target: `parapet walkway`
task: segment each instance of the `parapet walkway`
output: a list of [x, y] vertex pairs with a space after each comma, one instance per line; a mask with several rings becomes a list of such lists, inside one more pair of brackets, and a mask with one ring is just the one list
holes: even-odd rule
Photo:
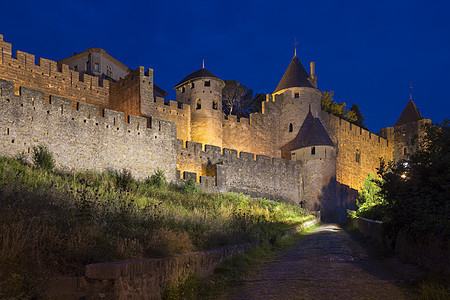
[[289, 249], [277, 259], [264, 263], [259, 273], [248, 278], [240, 285], [228, 291], [217, 299], [347, 299], [410, 299], [407, 288], [407, 284], [410, 278], [404, 278], [415, 275], [417, 270], [410, 270], [408, 266], [402, 266], [403, 275], [393, 271], [394, 260], [386, 257], [385, 253], [377, 247], [373, 245], [373, 241], [363, 237], [359, 234], [346, 232], [337, 225], [323, 225], [301, 240], [293, 247]]

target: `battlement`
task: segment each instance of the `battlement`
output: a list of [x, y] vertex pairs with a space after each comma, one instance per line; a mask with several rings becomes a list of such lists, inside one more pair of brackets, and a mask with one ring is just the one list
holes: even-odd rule
[[152, 105], [153, 106], [155, 110], [160, 110], [158, 111], [166, 112], [172, 114], [190, 114], [190, 107], [188, 104], [182, 103], [172, 100], [165, 102], [164, 98], [159, 97], [155, 97], [153, 102]]
[[[35, 55], [17, 50], [15, 53], [15, 59], [12, 55], [12, 44], [4, 42], [2, 37], [0, 41], [0, 66], [2, 69], [2, 79], [11, 80], [17, 79], [21, 80], [23, 77], [27, 78], [26, 73], [32, 74], [34, 79], [28, 81], [33, 88], [37, 88], [46, 86], [52, 90], [59, 91], [69, 86], [75, 89], [79, 92], [84, 92], [88, 91], [93, 94], [102, 94], [106, 97], [109, 93], [109, 86], [110, 82], [106, 80], [100, 80], [96, 77], [85, 74], [81, 75], [79, 72], [70, 70], [68, 66], [64, 65], [59, 69], [56, 62], [49, 59], [39, 58], [37, 66], [35, 62]], [[41, 80], [45, 80], [46, 82], [35, 84]], [[52, 79], [49, 83], [49, 79]]]
[[362, 141], [367, 142], [373, 145], [377, 145], [383, 147], [389, 147], [389, 141], [382, 137], [367, 130], [344, 119], [329, 113], [325, 111], [321, 111], [322, 120], [323, 120], [336, 130], [337, 130]]
[[185, 141], [179, 139], [176, 144], [177, 150], [177, 169], [181, 180], [187, 180], [192, 179], [196, 181], [198, 186], [204, 190], [212, 192], [225, 191], [231, 191], [248, 195], [255, 197], [264, 197], [270, 199], [298, 203], [301, 193], [298, 179], [300, 176], [300, 165], [292, 161], [241, 151], [241, 153], [234, 149], [222, 148], [211, 145], [205, 145], [189, 141]]
[[[239, 152], [235, 149], [223, 148], [212, 145], [203, 145], [199, 143], [177, 139], [177, 145], [179, 160], [179, 170], [183, 169], [184, 166], [188, 166], [197, 165], [195, 166], [221, 164], [225, 165], [233, 163], [233, 164], [249, 166], [252, 168], [260, 169], [275, 168], [282, 170], [287, 170], [297, 168], [298, 165], [292, 161], [285, 160], [281, 158], [275, 158], [263, 155], [259, 155], [243, 151]], [[193, 160], [197, 161], [197, 163], [191, 163], [183, 165], [182, 161]], [[200, 171], [196, 170], [197, 175], [205, 175], [207, 171]], [[189, 171], [194, 172], [191, 168]]]
[[[27, 114], [39, 115], [40, 114], [45, 115], [49, 122], [52, 115], [69, 119], [75, 122], [82, 122], [89, 126], [94, 130], [100, 126], [125, 133], [153, 137], [155, 133], [172, 135], [175, 139], [175, 130], [176, 126], [172, 122], [155, 118], [149, 118], [134, 116], [125, 117], [123, 112], [106, 109], [102, 109], [98, 106], [92, 104], [77, 102], [71, 99], [55, 95], [49, 95], [49, 101], [45, 101], [45, 93], [42, 91], [22, 86], [17, 86], [13, 82], [0, 79], [0, 86], [2, 101], [0, 108], [5, 111], [8, 110], [8, 106], [21, 106], [23, 111], [27, 110]], [[19, 91], [18, 96], [14, 91], [18, 89]]]

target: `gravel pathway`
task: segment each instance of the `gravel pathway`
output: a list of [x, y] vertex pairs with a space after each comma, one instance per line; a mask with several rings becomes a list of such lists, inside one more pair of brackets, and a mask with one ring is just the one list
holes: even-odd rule
[[346, 232], [336, 225], [323, 225], [304, 238], [278, 258], [264, 263], [259, 274], [246, 278], [242, 284], [233, 288], [216, 299], [350, 299], [408, 299], [412, 296], [407, 294], [405, 275], [414, 274], [416, 270], [409, 270], [404, 266], [402, 275], [392, 271], [390, 265], [395, 262], [391, 259], [387, 259], [383, 252], [372, 245], [370, 241], [358, 234]]

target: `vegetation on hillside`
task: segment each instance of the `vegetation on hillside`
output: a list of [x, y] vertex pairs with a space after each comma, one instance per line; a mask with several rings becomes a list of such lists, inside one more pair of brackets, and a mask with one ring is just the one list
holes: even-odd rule
[[384, 222], [389, 232], [394, 236], [402, 229], [406, 229], [414, 236], [434, 235], [449, 239], [450, 235], [450, 135], [449, 120], [444, 120], [443, 124], [435, 124], [427, 126], [425, 135], [416, 151], [407, 159], [396, 164], [381, 162], [378, 174], [380, 179], [367, 178], [367, 182], [362, 188], [363, 195], [368, 194], [372, 197], [362, 197], [356, 215], [380, 220]]
[[39, 147], [34, 150], [34, 167], [27, 165], [23, 159], [0, 158], [0, 297], [32, 297], [38, 294], [45, 278], [57, 275], [72, 275], [83, 274], [85, 264], [148, 257], [158, 257], [246, 242], [256, 243], [269, 240], [277, 240], [287, 228], [314, 218], [296, 206], [262, 199], [253, 199], [232, 193], [209, 195], [198, 190], [193, 182], [189, 181], [181, 186], [167, 183], [161, 170], [143, 182], [135, 181], [128, 171], [99, 173], [91, 172], [58, 173], [48, 164], [53, 161], [47, 150]]

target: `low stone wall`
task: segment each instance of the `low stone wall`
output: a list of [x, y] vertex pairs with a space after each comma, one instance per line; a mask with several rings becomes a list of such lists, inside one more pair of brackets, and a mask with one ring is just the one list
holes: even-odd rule
[[450, 273], [450, 241], [430, 236], [422, 237], [418, 239], [412, 239], [406, 231], [400, 231], [397, 236], [395, 248], [395, 253], [399, 256], [402, 261], [419, 264], [427, 269], [438, 272]]
[[[183, 254], [178, 256], [158, 259], [143, 259], [128, 261], [102, 263], [87, 265], [85, 271], [85, 277], [69, 277], [51, 278], [44, 299], [144, 299], [160, 299], [165, 288], [176, 285], [184, 281], [189, 275], [194, 274], [201, 277], [207, 277], [213, 274], [215, 268], [222, 262], [233, 255], [242, 253], [252, 248], [253, 244], [245, 244], [225, 247], [213, 250]], [[318, 218], [286, 231], [285, 237], [298, 232], [319, 222]]]
[[[450, 273], [450, 241], [430, 236], [421, 237], [417, 239], [413, 239], [405, 230], [398, 232], [395, 242], [395, 254], [404, 262], [417, 264], [422, 266], [431, 271], [439, 272]], [[384, 244], [391, 249], [390, 241], [383, 233], [382, 229], [383, 223], [380, 221], [376, 221], [363, 218], [355, 218], [350, 219], [351, 225], [359, 230], [364, 234], [370, 236], [379, 242]]]
[[356, 217], [358, 218], [354, 218], [350, 219], [352, 226], [356, 228], [364, 234], [370, 236], [378, 241], [378, 242], [383, 243], [384, 241], [383, 233], [382, 228], [383, 223], [380, 221], [376, 221], [364, 218]]

